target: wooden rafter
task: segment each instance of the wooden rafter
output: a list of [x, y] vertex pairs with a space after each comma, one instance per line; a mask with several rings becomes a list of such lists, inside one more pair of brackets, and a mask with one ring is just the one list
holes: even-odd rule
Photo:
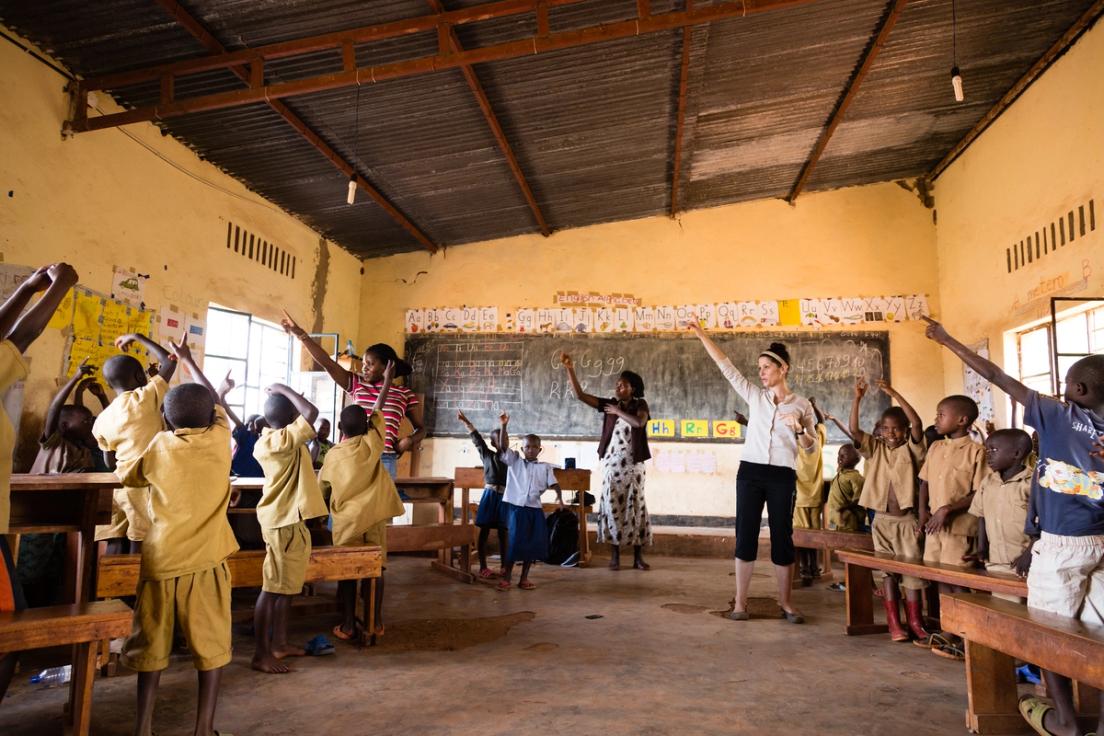
[[[542, 234], [549, 237], [551, 232], [513, 150], [482, 86], [473, 68], [469, 63], [460, 67], [464, 77], [478, 105], [524, 196]], [[447, 31], [448, 50], [459, 52], [464, 50], [454, 28], [448, 26]], [[427, 0], [431, 9], [442, 16], [446, 12], [440, 0]]]
[[1096, 0], [1028, 70], [936, 165], [931, 170], [925, 177], [930, 181], [934, 180], [970, 146], [1007, 108], [1011, 106], [1028, 87], [1060, 56], [1104, 13], [1104, 0]]
[[427, 74], [478, 63], [517, 58], [664, 31], [783, 8], [809, 4], [815, 0], [745, 0], [639, 17], [624, 21], [592, 25], [585, 28], [540, 34], [540, 10], [550, 5], [570, 5], [579, 0], [504, 0], [495, 3], [389, 24], [374, 26], [175, 63], [87, 80], [77, 91], [86, 95], [89, 90], [117, 88], [145, 80], [236, 66], [326, 49], [339, 50], [351, 43], [452, 26], [458, 22], [457, 14], [464, 13], [464, 23], [521, 12], [538, 12], [538, 32], [528, 37], [479, 48], [430, 55], [403, 61], [355, 68], [284, 82], [250, 87], [246, 89], [202, 95], [83, 120], [71, 120], [68, 127], [76, 133], [212, 110], [225, 109], [358, 85]]
[[845, 88], [837, 104], [803, 166], [796, 181], [786, 199], [791, 205], [805, 186], [835, 131], [842, 120], [878, 54], [888, 38], [908, 0], [892, 0], [879, 29], [872, 42], [865, 52], [857, 68]]
[[[330, 146], [281, 100], [270, 100], [266, 103], [347, 177], [355, 178], [357, 185], [391, 217], [406, 230], [429, 252], [435, 253], [438, 247], [422, 230], [400, 211], [377, 189], [355, 171], [355, 167]], [[156, 0], [168, 13], [213, 54], [224, 54], [228, 51], [206, 28], [203, 24], [175, 0]], [[229, 67], [240, 80], [253, 87], [263, 83], [261, 62]], [[170, 87], [173, 76], [161, 78], [170, 80]]]
[[[683, 27], [679, 80], [679, 89], [676, 114], [676, 123], [674, 135], [672, 180], [671, 187], [670, 216], [674, 218], [679, 210], [679, 192], [681, 171], [685, 113], [690, 62], [690, 50], [692, 31], [690, 26]], [[690, 0], [686, 5], [690, 7]]]

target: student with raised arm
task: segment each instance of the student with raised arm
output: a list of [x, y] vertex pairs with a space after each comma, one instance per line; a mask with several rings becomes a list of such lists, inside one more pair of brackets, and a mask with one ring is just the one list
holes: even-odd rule
[[[1022, 384], [948, 334], [941, 324], [927, 317], [926, 337], [950, 350], [968, 366], [1024, 407], [1023, 421], [1037, 431], [1039, 439], [1038, 460], [1026, 517], [1025, 533], [1038, 540], [1030, 546], [1027, 607], [1083, 621], [1092, 626], [1104, 626], [1104, 459], [1100, 451], [1104, 428], [1104, 355], [1091, 355], [1077, 361], [1067, 370], [1063, 400], [1043, 395]], [[1043, 675], [1052, 703], [1031, 694], [1020, 699], [1020, 712], [1036, 732], [1064, 736], [1080, 736], [1070, 678], [1044, 670]], [[1100, 712], [1095, 733], [1104, 733], [1104, 695], [1102, 691]]]
[[623, 371], [614, 385], [614, 397], [601, 398], [583, 391], [576, 374], [573, 359], [564, 352], [561, 357], [576, 398], [603, 415], [603, 424], [597, 453], [602, 462], [602, 490], [599, 502], [597, 542], [609, 544], [611, 553], [609, 569], [620, 570], [620, 545], [632, 545], [634, 552], [633, 568], [641, 570], [651, 569], [642, 556], [642, 546], [652, 544], [652, 533], [644, 496], [645, 462], [651, 457], [646, 434], [646, 426], [650, 416], [648, 404], [644, 399], [644, 381], [638, 374], [632, 371]]
[[[382, 343], [373, 344], [364, 351], [362, 372], [358, 375], [343, 368], [302, 328], [285, 312], [281, 324], [285, 331], [298, 339], [309, 354], [355, 402], [369, 412], [374, 411], [373, 406], [381, 394], [384, 370], [388, 362], [395, 363], [395, 378], [407, 377], [412, 371], [411, 366], [399, 358], [392, 346]], [[386, 469], [394, 478], [398, 457], [417, 446], [425, 437], [422, 408], [415, 393], [406, 386], [392, 385], [383, 406], [374, 410], [382, 412], [386, 430], [384, 454], [381, 459]], [[397, 436], [403, 418], [408, 419], [415, 431], [403, 439]]]
[[[143, 335], [130, 333], [117, 337], [115, 346], [125, 352], [133, 343], [139, 343], [152, 353], [160, 366], [158, 374], [150, 378], [140, 362], [130, 354], [110, 357], [103, 366], [103, 374], [110, 387], [116, 392], [116, 398], [96, 419], [92, 431], [104, 455], [106, 464], [121, 477], [127, 473], [127, 465], [141, 455], [155, 435], [163, 430], [162, 403], [178, 364], [166, 349]], [[107, 541], [109, 552], [122, 552], [124, 543], [128, 540], [130, 553], [138, 553], [150, 523], [148, 487], [125, 487], [114, 490], [110, 525], [96, 527], [95, 541]]]
[[733, 610], [729, 616], [732, 620], [748, 620], [747, 599], [757, 553], [764, 504], [767, 508], [773, 562], [782, 616], [792, 623], [804, 623], [804, 617], [791, 603], [791, 591], [794, 571], [795, 551], [792, 539], [792, 512], [796, 483], [797, 452], [819, 452], [815, 430], [815, 417], [809, 401], [790, 390], [787, 382], [791, 361], [787, 348], [780, 343], [773, 343], [759, 354], [757, 364], [760, 385], [756, 385], [743, 376], [719, 347], [708, 337], [696, 322], [689, 326], [732, 387], [749, 405], [749, 424], [737, 477], [736, 500], [736, 593]]
[[[28, 375], [28, 365], [22, 354], [41, 334], [63, 298], [78, 281], [77, 273], [68, 263], [57, 263], [37, 270], [16, 288], [15, 292], [0, 306], [0, 383], [0, 394]], [[6, 412], [0, 409], [0, 454], [5, 460], [0, 463], [0, 568], [0, 612], [22, 611], [26, 606], [21, 587], [16, 576], [15, 564], [6, 536], [9, 528], [11, 459], [16, 440], [14, 427]], [[16, 666], [18, 653], [0, 653], [0, 701], [2, 701]], [[24, 313], [33, 295], [45, 291], [44, 295]]]
[[[900, 404], [886, 409], [879, 419], [876, 436], [864, 432], [860, 426], [860, 404], [867, 391], [866, 380], [861, 377], [856, 380], [849, 429], [865, 461], [865, 479], [858, 505], [875, 512], [871, 530], [875, 550], [918, 561], [922, 558], [920, 539], [922, 531], [917, 512], [919, 502], [918, 473], [926, 453], [923, 424], [914, 408], [885, 381], [878, 381], [878, 387]], [[910, 634], [926, 644], [930, 637], [923, 624], [922, 599], [925, 582], [919, 578], [883, 573], [884, 604], [890, 636], [893, 641], [908, 642]], [[905, 589], [907, 629], [900, 624], [900, 588]]]
[[84, 377], [94, 372], [96, 366], [89, 365], [87, 358], [82, 361], [73, 375], [59, 390], [50, 404], [39, 440], [40, 449], [31, 468], [31, 474], [94, 472], [95, 465], [92, 448], [96, 445], [91, 433], [94, 418], [90, 410], [80, 405], [66, 403], [73, 390]]

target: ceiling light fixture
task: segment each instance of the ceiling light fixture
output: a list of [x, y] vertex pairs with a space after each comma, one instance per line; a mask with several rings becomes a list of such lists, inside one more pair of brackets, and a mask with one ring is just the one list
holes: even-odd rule
[[960, 103], [965, 101], [963, 83], [961, 72], [957, 62], [957, 24], [956, 1], [952, 0], [952, 60], [951, 79], [955, 100]]

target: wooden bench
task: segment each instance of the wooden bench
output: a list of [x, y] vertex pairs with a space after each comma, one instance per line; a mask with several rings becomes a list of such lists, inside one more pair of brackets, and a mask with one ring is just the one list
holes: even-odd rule
[[1027, 595], [1026, 581], [1019, 578], [992, 575], [983, 570], [899, 558], [888, 554], [846, 549], [837, 551], [837, 556], [845, 565], [846, 605], [846, 634], [853, 635], [884, 633], [888, 630], [886, 624], [875, 624], [873, 618], [873, 590], [870, 569], [915, 577], [933, 582], [1022, 597]]
[[[371, 599], [374, 600], [376, 581], [382, 573], [382, 553], [378, 546], [359, 546], [355, 547], [313, 547], [308, 565], [306, 583], [330, 581], [369, 579]], [[98, 598], [116, 598], [135, 595], [139, 579], [141, 555], [103, 555], [99, 561], [96, 594]], [[256, 588], [262, 585], [265, 550], [246, 550], [234, 553], [227, 560], [233, 588]], [[365, 632], [374, 632], [374, 607], [363, 613], [366, 620]], [[366, 636], [366, 644], [374, 643], [374, 637]]]
[[842, 549], [852, 549], [874, 552], [873, 537], [868, 533], [821, 529], [793, 528], [792, 540], [795, 547], [816, 550], [823, 560], [821, 580], [830, 580], [834, 577], [831, 569], [833, 552]]
[[[593, 508], [582, 504], [590, 487], [591, 470], [574, 468], [576, 469], [554, 469], [555, 477], [563, 492], [575, 491], [577, 504], [564, 504], [575, 512], [579, 520], [579, 566], [586, 566], [591, 556], [587, 534], [586, 515], [593, 512]], [[454, 471], [454, 485], [462, 491], [461, 514], [464, 524], [473, 523], [473, 510], [478, 505], [470, 501], [470, 490], [475, 489], [482, 490], [484, 486], [483, 468], [473, 468], [457, 467]], [[546, 512], [552, 512], [559, 508], [557, 503], [545, 503], [542, 508]]]
[[965, 638], [966, 674], [968, 701], [965, 724], [970, 731], [981, 734], [1000, 733], [1034, 733], [1019, 714], [1014, 660], [1019, 659], [1072, 678], [1077, 684], [1075, 692], [1079, 713], [1088, 717], [1083, 725], [1088, 730], [1094, 729], [1099, 705], [1098, 689], [1104, 689], [1104, 627], [1086, 625], [1076, 620], [1045, 612], [1032, 610], [1021, 604], [976, 594], [943, 594], [941, 598], [942, 625], [944, 629]]
[[0, 612], [0, 652], [14, 652], [73, 644], [72, 673], [70, 683], [69, 707], [66, 716], [66, 731], [81, 736], [89, 734], [98, 642], [129, 635], [133, 619], [131, 609], [121, 601], [100, 601], [96, 602], [29, 609], [21, 612]]

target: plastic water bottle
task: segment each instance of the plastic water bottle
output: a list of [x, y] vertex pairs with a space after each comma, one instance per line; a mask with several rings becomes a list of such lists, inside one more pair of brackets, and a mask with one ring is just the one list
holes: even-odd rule
[[40, 685], [44, 687], [52, 687], [66, 684], [70, 681], [72, 669], [72, 665], [66, 665], [48, 668], [42, 671], [30, 678], [30, 683]]

